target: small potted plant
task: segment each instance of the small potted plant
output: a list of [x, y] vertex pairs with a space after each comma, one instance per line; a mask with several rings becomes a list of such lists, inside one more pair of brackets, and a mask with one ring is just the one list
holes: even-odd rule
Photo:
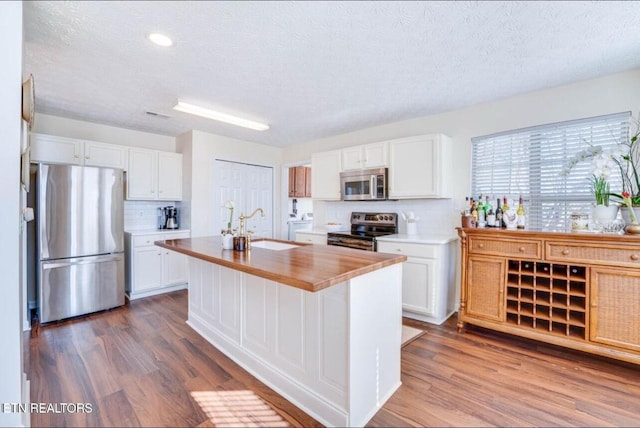
[[606, 153], [602, 152], [592, 159], [592, 175], [590, 180], [596, 203], [592, 210], [592, 219], [602, 224], [613, 221], [617, 217], [618, 211], [618, 204], [610, 204], [610, 197], [611, 195], [609, 182], [608, 180], [611, 174], [612, 170], [616, 169], [616, 163], [612, 156]]

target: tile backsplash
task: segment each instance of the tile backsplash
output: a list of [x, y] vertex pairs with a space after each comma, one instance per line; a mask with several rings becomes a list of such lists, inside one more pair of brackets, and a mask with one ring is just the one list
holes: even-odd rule
[[[455, 229], [459, 222], [459, 213], [454, 210], [454, 204], [452, 199], [418, 199], [416, 200], [382, 201], [360, 202], [347, 201], [323, 202], [314, 201], [315, 214], [314, 219], [314, 227], [321, 228], [328, 222], [334, 222], [349, 225], [351, 212], [386, 212], [398, 214], [398, 231], [401, 235], [406, 233], [406, 222], [401, 218], [401, 213], [412, 211], [418, 219], [417, 224], [417, 230], [419, 234], [448, 234], [455, 235]], [[324, 210], [319, 206], [324, 204]]]
[[184, 228], [180, 222], [183, 213], [180, 209], [180, 206], [170, 201], [124, 201], [124, 226], [125, 230], [130, 231], [154, 229], [158, 229], [160, 221], [160, 208], [167, 206], [177, 206], [179, 209], [179, 217], [178, 219], [180, 228]]

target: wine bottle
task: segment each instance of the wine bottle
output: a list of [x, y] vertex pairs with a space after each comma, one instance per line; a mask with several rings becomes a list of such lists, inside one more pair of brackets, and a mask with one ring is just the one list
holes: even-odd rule
[[526, 219], [525, 210], [523, 204], [523, 199], [522, 195], [520, 195], [519, 200], [519, 202], [517, 210], [517, 228], [520, 229], [524, 229], [525, 227]]
[[497, 198], [497, 202], [495, 214], [495, 226], [499, 228], [504, 227], [503, 218], [503, 210], [502, 212], [501, 202], [500, 198]]
[[504, 216], [507, 212], [509, 209], [508, 200], [506, 196], [504, 196], [503, 201], [502, 209], [503, 213], [503, 227], [506, 227], [507, 225]]

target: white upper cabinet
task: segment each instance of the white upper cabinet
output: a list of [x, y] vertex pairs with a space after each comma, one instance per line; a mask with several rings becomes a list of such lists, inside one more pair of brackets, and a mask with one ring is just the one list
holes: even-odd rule
[[443, 134], [432, 134], [389, 141], [389, 199], [435, 198], [447, 198], [451, 197], [449, 186], [453, 176], [452, 167], [452, 153], [451, 140]]
[[312, 155], [311, 180], [311, 192], [313, 199], [324, 200], [340, 200], [341, 196], [340, 183], [341, 161], [341, 155], [342, 151], [337, 150], [335, 151], [316, 153]]
[[128, 147], [124, 146], [95, 142], [91, 141], [86, 141], [84, 145], [84, 165], [117, 168], [126, 170]]
[[164, 152], [158, 152], [158, 198], [168, 200], [182, 200], [182, 154], [178, 153]]
[[36, 162], [68, 164], [117, 168], [126, 170], [127, 162], [127, 147], [123, 146], [75, 139], [42, 134], [31, 134], [31, 161]]
[[134, 148], [129, 148], [129, 165], [127, 175], [127, 200], [159, 200], [178, 201], [182, 199], [182, 154]]
[[381, 143], [377, 143], [358, 146], [343, 149], [341, 155], [341, 165], [343, 171], [368, 168], [380, 168], [389, 166], [389, 159], [388, 157], [389, 149], [387, 141]]
[[128, 200], [157, 200], [158, 180], [158, 152], [151, 150], [130, 148], [129, 153], [129, 169], [127, 173], [127, 182], [126, 191]]

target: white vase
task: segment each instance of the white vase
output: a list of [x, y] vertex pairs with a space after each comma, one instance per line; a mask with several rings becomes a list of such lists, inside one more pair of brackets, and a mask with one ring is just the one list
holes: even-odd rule
[[602, 224], [614, 221], [618, 215], [619, 206], [614, 204], [610, 204], [609, 206], [601, 205], [597, 205], [592, 207], [592, 219], [594, 222], [598, 222]]
[[233, 249], [233, 235], [231, 234], [226, 234], [222, 236], [222, 245], [223, 249]]
[[[628, 208], [625, 206], [621, 206], [620, 210], [622, 217], [623, 221], [624, 220], [626, 225], [631, 224], [631, 222]], [[636, 218], [640, 223], [640, 207], [633, 207]]]

